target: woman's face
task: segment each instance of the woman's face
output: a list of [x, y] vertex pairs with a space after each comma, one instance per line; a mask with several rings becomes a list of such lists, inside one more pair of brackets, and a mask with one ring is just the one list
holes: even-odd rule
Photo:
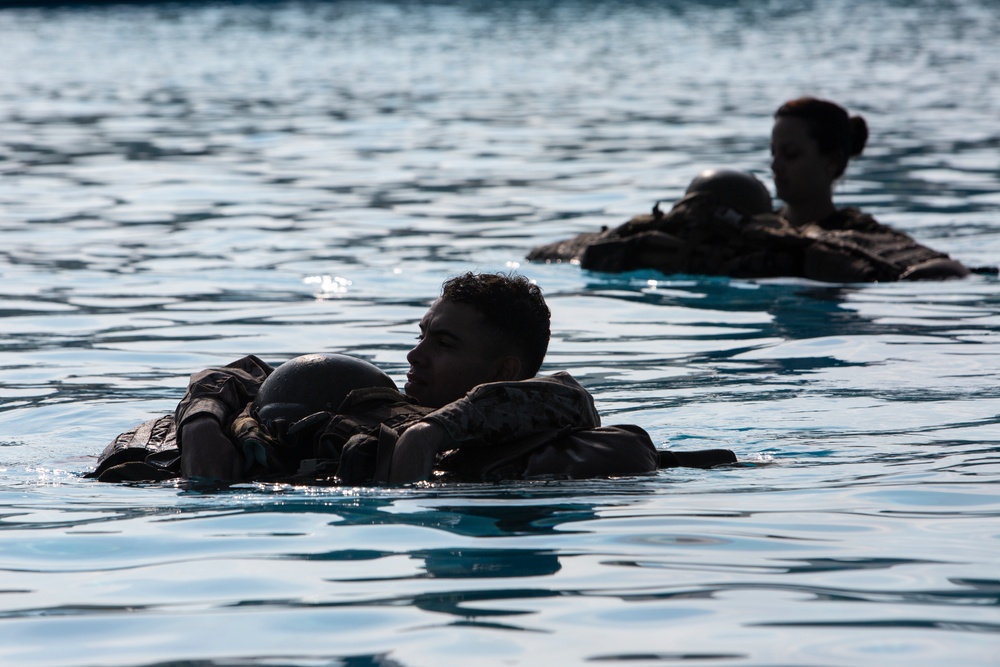
[[811, 201], [829, 199], [838, 166], [835, 156], [821, 153], [817, 143], [810, 135], [808, 122], [797, 117], [783, 116], [777, 119], [772, 130], [771, 145], [772, 160], [771, 165], [778, 197], [790, 205], [804, 205]]

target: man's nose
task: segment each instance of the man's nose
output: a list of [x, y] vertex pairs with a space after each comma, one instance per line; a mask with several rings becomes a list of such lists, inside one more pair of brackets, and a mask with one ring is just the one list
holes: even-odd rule
[[421, 366], [424, 358], [423, 351], [423, 341], [421, 340], [407, 353], [406, 358], [407, 362], [412, 366]]

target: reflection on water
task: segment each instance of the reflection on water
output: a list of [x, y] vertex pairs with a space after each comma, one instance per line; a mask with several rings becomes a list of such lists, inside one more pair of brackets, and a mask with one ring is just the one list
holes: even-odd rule
[[[510, 485], [492, 488], [341, 492], [331, 489], [238, 488], [223, 494], [177, 496], [172, 490], [112, 488], [101, 501], [87, 485], [68, 485], [57, 503], [4, 500], [3, 577], [17, 577], [18, 587], [5, 586], [1, 616], [8, 623], [59, 624], [85, 649], [98, 652], [108, 629], [95, 631], [87, 618], [114, 619], [116, 632], [140, 636], [161, 654], [195, 656], [222, 646], [203, 626], [231, 616], [242, 627], [240, 649], [226, 652], [231, 664], [265, 664], [261, 655], [287, 656], [291, 664], [307, 664], [318, 656], [409, 654], [400, 664], [420, 664], [436, 651], [397, 635], [435, 637], [437, 627], [474, 633], [469, 640], [496, 642], [506, 650], [548, 650], [546, 637], [602, 626], [627, 639], [563, 645], [564, 657], [625, 660], [653, 654], [725, 661], [758, 654], [777, 628], [813, 628], [799, 639], [816, 640], [825, 632], [852, 627], [864, 637], [874, 627], [890, 633], [918, 629], [968, 636], [967, 653], [974, 654], [995, 623], [989, 619], [999, 588], [984, 559], [974, 566], [967, 548], [960, 558], [925, 542], [987, 529], [997, 516], [995, 497], [957, 512], [870, 513], [860, 486], [848, 485], [837, 497], [824, 490], [768, 491], [757, 474], [779, 479], [775, 468], [754, 469], [753, 489], [730, 489], [739, 471], [691, 472], [706, 478], [686, 493], [668, 476], [638, 494], [631, 481]], [[156, 637], [181, 632], [197, 640], [197, 647], [169, 648]], [[711, 620], [712, 640], [679, 634]], [[291, 651], [269, 648], [275, 632], [296, 645]], [[114, 498], [147, 502], [146, 508], [115, 507]], [[919, 645], [944, 641], [920, 635]], [[904, 556], [910, 550], [930, 558]], [[829, 512], [835, 497], [840, 512]]]
[[[845, 286], [636, 273], [612, 276], [523, 260], [530, 247], [622, 221], [678, 197], [701, 168], [727, 166], [751, 170], [768, 183], [770, 113], [786, 98], [815, 93], [841, 101], [868, 120], [873, 139], [837, 190], [837, 201], [857, 206], [972, 265], [996, 265], [1000, 242], [995, 36], [999, 19], [992, 2], [769, 1], [455, 2], [161, 2], [0, 8], [0, 539], [0, 663], [26, 666], [558, 664], [995, 665], [1000, 416], [997, 278], [984, 276], [946, 283]], [[638, 422], [665, 448], [734, 448], [742, 465], [711, 471], [674, 469], [641, 479], [400, 489], [344, 489], [247, 485], [224, 489], [185, 484], [99, 485], [80, 478], [107, 441], [128, 426], [173, 408], [191, 372], [253, 352], [274, 363], [305, 352], [342, 351], [369, 358], [400, 381], [418, 321], [445, 277], [470, 269], [523, 271], [543, 287], [553, 311], [553, 339], [545, 371], [568, 370], [592, 390], [607, 423]]]

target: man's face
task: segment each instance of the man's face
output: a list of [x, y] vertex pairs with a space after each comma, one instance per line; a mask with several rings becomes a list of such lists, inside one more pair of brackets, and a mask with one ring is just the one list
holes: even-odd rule
[[485, 322], [482, 314], [470, 306], [437, 299], [419, 323], [421, 333], [417, 345], [406, 355], [410, 366], [405, 387], [405, 392], [423, 406], [438, 408], [462, 397], [471, 389], [480, 384], [496, 380], [502, 355], [494, 346], [495, 337]]

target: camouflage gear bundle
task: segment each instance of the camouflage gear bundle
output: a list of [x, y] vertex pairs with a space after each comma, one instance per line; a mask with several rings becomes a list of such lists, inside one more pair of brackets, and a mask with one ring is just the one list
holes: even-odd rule
[[[566, 372], [522, 381], [487, 383], [474, 388], [467, 396], [436, 410], [419, 406], [394, 389], [375, 387], [353, 390], [335, 412], [315, 412], [294, 421], [262, 418], [253, 406], [258, 387], [270, 373], [270, 367], [251, 355], [224, 367], [197, 372], [175, 414], [149, 421], [117, 437], [105, 450], [92, 477], [108, 482], [164, 480], [180, 476], [180, 447], [197, 445], [181, 443], [174, 424], [208, 414], [220, 422], [245, 463], [242, 479], [298, 483], [363, 485], [387, 482], [396, 441], [416, 422], [440, 424], [450, 440], [448, 451], [439, 456], [435, 469], [439, 478], [466, 481], [541, 478], [583, 478], [653, 473], [662, 460], [646, 431], [636, 426], [602, 426], [591, 395]], [[735, 461], [730, 451], [727, 458], [691, 459], [681, 465], [713, 465]]]
[[376, 478], [379, 462], [386, 468], [395, 440], [409, 427], [431, 411], [416, 405], [412, 400], [392, 389], [376, 387], [352, 391], [336, 413], [318, 412], [289, 424], [279, 421], [262, 423], [250, 405], [233, 421], [231, 436], [244, 458], [246, 477], [254, 479], [307, 479], [312, 482], [324, 480], [353, 485], [372, 483]]
[[[333, 481], [354, 485], [371, 483], [376, 477], [379, 450], [391, 456], [391, 447], [402, 432], [429, 412], [395, 390], [382, 387], [352, 391], [338, 413], [318, 412], [290, 423], [279, 420], [268, 422], [260, 420], [249, 403], [229, 427], [229, 434], [244, 462], [244, 477], [260, 481], [293, 481], [306, 478], [311, 482]], [[86, 476], [107, 482], [138, 481], [160, 481], [180, 476], [180, 452], [176, 440], [176, 423], [173, 415], [166, 415], [146, 422], [116, 437], [100, 455], [97, 469]]]
[[651, 215], [637, 216], [617, 228], [581, 234], [576, 237], [533, 249], [528, 256], [529, 260], [574, 262], [586, 270], [612, 272], [652, 269], [671, 274], [719, 275], [740, 278], [799, 277], [828, 282], [866, 282], [949, 278], [967, 275], [969, 270], [942, 253], [933, 250], [855, 210], [843, 209], [827, 220], [797, 227], [772, 212], [747, 217], [726, 205], [712, 192], [693, 192], [682, 199], [665, 215], [656, 204]]
[[118, 436], [102, 451], [97, 468], [84, 476], [106, 482], [143, 481], [160, 481], [178, 476], [180, 468], [180, 452], [176, 444], [176, 432], [173, 414], [148, 420]]

